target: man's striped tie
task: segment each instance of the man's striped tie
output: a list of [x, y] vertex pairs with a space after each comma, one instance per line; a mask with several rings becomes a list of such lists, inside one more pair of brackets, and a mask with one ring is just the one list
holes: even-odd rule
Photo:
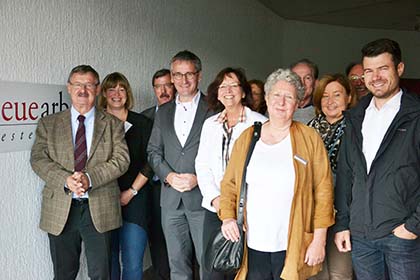
[[84, 122], [85, 118], [83, 115], [79, 115], [78, 118], [79, 124], [76, 135], [75, 144], [74, 154], [75, 162], [75, 171], [83, 171], [85, 167], [87, 160], [87, 152], [86, 135]]

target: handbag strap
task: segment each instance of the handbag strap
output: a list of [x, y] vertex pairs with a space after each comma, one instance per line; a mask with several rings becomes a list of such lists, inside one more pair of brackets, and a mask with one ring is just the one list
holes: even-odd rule
[[261, 122], [255, 122], [253, 127], [254, 127], [253, 135], [251, 141], [248, 152], [246, 158], [243, 170], [242, 181], [240, 192], [239, 207], [238, 209], [237, 222], [239, 226], [242, 226], [244, 221], [244, 208], [246, 200], [247, 185], [246, 180], [247, 167], [249, 163], [251, 157], [255, 146], [260, 137], [262, 124]]

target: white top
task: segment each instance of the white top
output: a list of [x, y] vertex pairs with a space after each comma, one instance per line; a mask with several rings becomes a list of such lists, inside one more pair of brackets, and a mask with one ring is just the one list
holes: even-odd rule
[[390, 125], [398, 112], [400, 108], [402, 92], [401, 89], [397, 94], [385, 103], [379, 111], [375, 105], [375, 97], [371, 99], [369, 106], [365, 109], [365, 116], [362, 124], [363, 146], [362, 146], [364, 155], [366, 160], [367, 168], [367, 173], [371, 172], [370, 171], [371, 165], [374, 159], [382, 141]]
[[174, 126], [177, 137], [182, 146], [184, 146], [189, 134], [193, 124], [196, 112], [200, 98], [200, 94], [199, 90], [190, 102], [180, 102], [178, 94], [175, 101], [176, 105], [176, 109], [174, 119]]
[[[223, 124], [218, 122], [218, 120], [220, 113], [210, 117], [204, 122], [201, 134], [198, 152], [195, 162], [195, 166], [199, 187], [203, 197], [202, 206], [212, 212], [216, 212], [215, 208], [211, 206], [212, 200], [220, 195], [220, 183], [224, 174], [224, 166], [222, 154]], [[229, 155], [231, 154], [234, 143], [236, 140], [244, 130], [254, 124], [255, 121], [265, 122], [267, 119], [266, 117], [245, 107], [245, 115], [246, 117], [244, 122], [238, 122], [233, 128], [231, 142], [229, 146]]]
[[247, 245], [252, 249], [265, 252], [276, 252], [286, 250], [290, 215], [292, 202], [294, 194], [295, 174], [293, 163], [293, 155], [290, 134], [280, 142], [273, 145], [269, 145], [260, 140], [256, 145], [247, 170], [246, 181], [248, 185], [246, 209], [247, 217]]
[[[91, 110], [84, 114], [85, 118], [84, 123], [85, 127], [85, 131], [87, 150], [87, 154], [89, 158], [94, 128], [95, 111], [95, 107], [94, 106]], [[73, 147], [75, 146], [75, 142], [77, 131], [79, 124], [78, 117], [80, 114], [72, 105], [71, 110], [71, 115], [72, 135]], [[84, 192], [86, 193], [82, 196], [80, 198], [84, 198], [88, 198], [88, 192]], [[74, 198], [79, 198], [75, 193], [73, 193], [72, 196]], [[90, 178], [88, 174], [87, 175], [89, 178], [90, 182]]]

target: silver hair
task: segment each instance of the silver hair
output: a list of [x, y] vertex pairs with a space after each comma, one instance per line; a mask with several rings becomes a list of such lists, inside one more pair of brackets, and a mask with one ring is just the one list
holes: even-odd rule
[[284, 81], [295, 87], [297, 94], [297, 98], [299, 101], [303, 99], [305, 93], [305, 89], [303, 85], [302, 84], [300, 77], [289, 69], [285, 69], [279, 68], [269, 75], [265, 83], [264, 88], [265, 91], [267, 95], [270, 94], [272, 88], [276, 83], [280, 81]]

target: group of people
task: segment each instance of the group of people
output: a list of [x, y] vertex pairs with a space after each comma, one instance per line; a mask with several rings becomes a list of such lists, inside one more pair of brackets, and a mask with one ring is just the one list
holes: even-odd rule
[[[327, 74], [318, 79], [318, 67], [308, 59], [299, 60], [288, 68], [275, 70], [265, 81], [248, 80], [242, 69], [229, 67], [222, 69], [204, 93], [199, 88], [202, 72], [201, 60], [187, 49], [178, 53], [170, 60], [170, 68], [157, 71], [151, 80], [158, 104], [140, 113], [132, 111], [134, 99], [130, 84], [123, 74], [116, 72], [107, 75], [100, 84], [98, 73], [89, 65], [80, 65], [71, 70], [67, 83], [72, 105], [71, 109], [42, 118], [39, 122], [31, 155], [31, 166], [44, 182], [40, 227], [48, 233], [55, 279], [76, 279], [83, 240], [89, 277], [93, 279], [142, 279], [145, 248], [149, 242], [155, 279], [251, 279], [420, 279], [420, 128], [420, 98], [400, 88], [399, 80], [404, 70], [399, 43], [389, 39], [378, 39], [363, 46], [361, 63], [353, 63], [347, 67], [346, 74]], [[221, 230], [226, 239], [237, 242], [241, 231], [245, 232], [245, 251], [241, 267], [235, 274], [216, 271], [204, 265], [212, 233]], [[236, 222], [242, 184], [246, 184], [245, 221], [242, 229]], [[253, 150], [250, 146], [256, 122], [262, 123], [260, 137]]]

